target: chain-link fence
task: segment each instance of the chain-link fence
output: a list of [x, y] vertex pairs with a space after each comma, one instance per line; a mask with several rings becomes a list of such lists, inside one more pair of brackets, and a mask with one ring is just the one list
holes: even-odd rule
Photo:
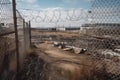
[[[2, 79], [6, 80], [11, 73], [11, 76], [13, 76], [12, 73], [16, 70], [11, 68], [16, 66], [16, 61], [15, 63], [16, 57], [15, 55], [16, 51], [15, 36], [14, 31], [15, 33], [14, 28], [13, 16], [12, 3], [8, 0], [1, 0], [0, 3], [0, 71], [1, 79]], [[14, 35], [11, 37], [9, 36]]]
[[[71, 16], [69, 15], [69, 11], [66, 11], [63, 13], [68, 14], [63, 16], [62, 18], [61, 11], [58, 10], [53, 12], [52, 17], [52, 19], [46, 12], [44, 16], [37, 11], [35, 12], [38, 12], [37, 18], [33, 18], [36, 16], [32, 16], [34, 17], [30, 20], [36, 20], [35, 22], [39, 21], [46, 22], [50, 22], [61, 23], [68, 20], [69, 21], [71, 21], [71, 23], [74, 23], [74, 21], [84, 20], [84, 22], [80, 28], [80, 32], [79, 37], [74, 36], [72, 37], [66, 37], [59, 35], [38, 35], [39, 36], [33, 35], [33, 38], [38, 38], [38, 41], [45, 41], [46, 38], [50, 40], [52, 39], [54, 41], [66, 42], [71, 46], [72, 46], [85, 49], [87, 52], [85, 54], [95, 59], [94, 68], [95, 72], [96, 70], [97, 72], [93, 74], [97, 75], [97, 73], [98, 73], [104, 76], [104, 80], [120, 80], [120, 0], [91, 0], [91, 8], [85, 12], [87, 14], [83, 14], [86, 16], [78, 17], [82, 15], [76, 15], [76, 10], [72, 10], [72, 12], [73, 12]], [[100, 77], [95, 75], [94, 80], [99, 80]], [[61, 26], [65, 28], [65, 26], [60, 24], [59, 26], [55, 25], [55, 27], [57, 27]], [[100, 71], [101, 66], [103, 69], [104, 67], [103, 71]], [[32, 11], [30, 10], [25, 10], [28, 11]], [[56, 16], [57, 15], [59, 16]]]
[[[45, 41], [50, 41], [67, 42], [68, 45], [73, 47], [73, 46], [87, 51], [84, 54], [91, 57], [95, 60], [93, 65], [88, 67], [94, 67], [94, 72], [90, 72], [94, 74], [94, 78], [91, 80], [100, 80], [101, 74], [104, 80], [120, 80], [120, 0], [88, 0], [86, 1], [91, 1], [91, 5], [92, 4], [90, 9], [59, 9], [55, 9], [51, 11], [46, 9], [47, 10], [40, 9], [42, 10], [24, 9], [23, 9], [19, 11], [23, 14], [21, 16], [19, 12], [17, 10], [17, 15], [19, 44], [20, 48], [19, 51], [22, 57], [21, 56], [22, 59], [26, 56], [22, 53], [26, 52], [29, 46], [30, 41], [29, 34], [29, 25], [31, 24], [26, 23], [22, 17], [24, 17], [29, 20], [32, 20], [33, 24], [33, 27], [38, 26], [36, 27], [41, 27], [43, 28], [44, 26], [49, 27], [56, 27], [50, 30], [56, 31], [57, 29], [58, 28], [62, 30], [62, 31], [66, 31], [66, 27], [71, 28], [76, 26], [80, 26], [79, 36], [69, 36], [61, 35], [59, 32], [59, 35], [54, 34], [54, 35], [47, 33], [47, 35], [36, 33], [37, 32], [36, 30], [35, 35], [32, 36], [34, 42], [37, 43], [42, 43]], [[11, 7], [12, 7], [11, 3], [5, 2], [5, 3], [3, 2], [7, 0], [2, 0], [3, 3], [0, 3], [0, 12], [1, 10], [0, 19], [0, 31], [2, 35], [6, 33], [6, 32], [10, 32], [14, 31], [14, 26], [12, 29], [12, 24], [8, 25], [11, 27], [4, 27], [7, 26], [10, 22], [8, 21], [12, 21], [12, 15], [10, 17], [10, 14], [5, 14], [11, 11], [11, 15], [13, 11], [9, 9], [9, 10], [2, 6], [7, 5], [11, 5]], [[25, 68], [26, 68], [25, 75], [24, 77], [30, 77], [27, 79], [32, 79], [34, 80], [35, 75], [36, 79], [40, 78], [41, 79], [42, 78], [44, 74], [41, 74], [44, 72], [38, 72], [43, 70], [40, 69], [42, 67], [40, 63], [42, 63], [42, 62], [36, 59], [32, 61], [32, 58], [30, 58], [30, 63], [26, 63], [26, 64]], [[9, 51], [10, 46], [14, 46], [16, 45], [11, 43], [15, 43], [13, 35], [12, 35], [1, 37], [0, 42], [1, 46], [5, 46], [0, 48], [2, 50], [0, 50], [2, 54], [7, 53], [7, 51]], [[35, 72], [31, 70], [35, 69]], [[26, 73], [30, 74], [31, 75], [27, 75]], [[5, 25], [5, 22], [9, 22], [7, 23]], [[48, 31], [51, 29], [46, 29]], [[13, 39], [9, 39], [7, 38], [12, 38]], [[27, 65], [28, 67], [27, 69], [26, 67]], [[7, 11], [9, 11], [8, 12], [4, 12]], [[6, 15], [8, 16], [3, 16]], [[103, 68], [102, 70], [100, 69]]]
[[89, 18], [88, 18], [90, 21], [88, 23], [81, 26], [80, 35], [81, 35], [78, 40], [77, 40], [75, 45], [79, 47], [81, 47], [87, 49], [91, 56], [97, 58], [98, 58], [102, 61], [100, 63], [96, 61], [95, 66], [96, 64], [95, 69], [99, 69], [97, 68], [102, 65], [99, 64], [104, 64], [105, 61], [105, 67], [107, 75], [107, 79], [110, 80], [119, 80], [120, 78], [120, 23], [119, 25], [120, 17], [120, 13], [119, 15], [120, 7], [120, 1], [118, 0], [93, 0], [92, 2], [92, 6], [90, 11], [89, 12]]
[[30, 45], [30, 32], [29, 34], [30, 28], [29, 30], [30, 26], [29, 28], [30, 24], [29, 26], [30, 23], [29, 22], [25, 22], [24, 18], [23, 18], [19, 12], [18, 10], [17, 13], [17, 22], [18, 32], [19, 46], [20, 62], [22, 62], [20, 64], [22, 65], [23, 62], [25, 57], [26, 57], [26, 54], [29, 49]]
[[0, 2], [0, 28], [1, 32], [0, 30], [0, 35], [7, 33], [9, 33], [13, 31], [14, 31], [13, 21], [13, 17], [12, 6], [11, 2], [7, 0], [3, 0], [1, 1]]
[[[25, 55], [27, 51], [30, 46], [29, 32], [30, 28], [28, 24], [27, 26], [26, 23], [21, 16], [19, 12], [20, 11], [15, 11], [16, 13], [16, 19], [15, 17], [14, 19], [15, 15], [13, 14], [14, 12], [13, 5], [16, 5], [11, 2], [12, 1], [6, 0], [0, 0], [0, 80], [13, 80], [13, 78], [15, 78], [16, 73], [16, 69], [20, 64], [18, 66], [17, 59], [18, 57], [16, 56], [17, 54], [17, 52], [19, 52], [19, 56], [20, 62], [22, 65], [23, 60], [25, 57]], [[17, 20], [17, 26], [15, 26], [15, 24], [14, 20]], [[16, 34], [16, 30], [15, 27], [17, 27], [17, 31], [18, 35]], [[18, 36], [18, 40], [19, 40], [17, 43], [17, 38], [16, 36]], [[18, 47], [19, 48], [18, 50], [20, 51], [17, 51], [17, 49]], [[17, 44], [19, 45], [17, 47], [16, 43]]]

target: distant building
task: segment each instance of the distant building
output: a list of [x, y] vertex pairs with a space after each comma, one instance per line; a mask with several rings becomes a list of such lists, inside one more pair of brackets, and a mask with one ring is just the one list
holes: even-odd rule
[[94, 24], [84, 24], [80, 27], [113, 27], [111, 28], [116, 27], [120, 27], [120, 24], [116, 23], [96, 23]]
[[66, 27], [62, 28], [56, 28], [57, 31], [71, 31], [76, 30], [80, 30], [80, 28], [78, 27]]
[[49, 31], [56, 31], [56, 28], [48, 28]]
[[95, 24], [85, 24], [80, 27], [80, 33], [84, 34], [95, 35], [115, 35], [120, 34], [120, 30], [119, 32], [120, 28], [120, 24], [114, 23], [115, 24], [111, 23], [97, 23]]
[[60, 27], [61, 28], [56, 28], [56, 31], [66, 31], [66, 30], [65, 26], [64, 28]]
[[80, 27], [69, 27], [71, 28], [66, 28], [66, 30], [80, 30]]

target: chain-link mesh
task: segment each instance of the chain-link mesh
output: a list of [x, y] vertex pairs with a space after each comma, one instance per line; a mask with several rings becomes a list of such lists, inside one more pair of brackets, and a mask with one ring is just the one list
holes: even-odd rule
[[[20, 11], [16, 11], [17, 15], [16, 13], [17, 19], [17, 24], [18, 34], [19, 35], [15, 34], [14, 24], [15, 26], [14, 22], [13, 11], [13, 5], [11, 1], [7, 0], [0, 0], [0, 80], [13, 80], [15, 78], [17, 65], [16, 48], [16, 43], [17, 43], [15, 39], [16, 39], [16, 36], [14, 35], [17, 35], [19, 39], [19, 45], [20, 61], [22, 64], [24, 57], [25, 59], [25, 53], [28, 49], [30, 46], [29, 31], [26, 32], [25, 29], [26, 25], [27, 26], [25, 22], [23, 22], [23, 19], [19, 12]], [[27, 30], [29, 30], [29, 27], [27, 27]], [[27, 42], [25, 38], [29, 38], [27, 40]], [[28, 45], [27, 46], [27, 47], [24, 46]]]
[[96, 60], [95, 66], [96, 68], [94, 69], [98, 69], [100, 65], [105, 63], [105, 71], [107, 75], [107, 79], [110, 80], [119, 80], [120, 78], [120, 23], [119, 25], [120, 17], [119, 11], [120, 9], [120, 0], [96, 0], [92, 1], [92, 7], [90, 12], [89, 10], [89, 17], [88, 19], [90, 20], [89, 23], [83, 25], [80, 30], [82, 35], [81, 35], [77, 41], [77, 44], [74, 45], [76, 45], [83, 48], [87, 49], [91, 56], [93, 56], [100, 59], [101, 61], [102, 62], [97, 62]]
[[[94, 71], [97, 71], [92, 73], [94, 73], [94, 79], [92, 80], [99, 80], [101, 74], [104, 78], [104, 80], [120, 80], [120, 23], [119, 25], [120, 19], [120, 0], [88, 0], [91, 1], [91, 5], [92, 4], [90, 9], [89, 10], [77, 9], [62, 9], [60, 10], [56, 9], [52, 11], [46, 10], [39, 10], [25, 9], [21, 10], [22, 16], [26, 17], [26, 19], [31, 20], [32, 20], [33, 24], [34, 25], [38, 27], [43, 27], [47, 22], [48, 24], [46, 25], [51, 25], [46, 27], [52, 27], [50, 26], [57, 27], [64, 27], [62, 28], [69, 27], [80, 26], [82, 22], [82, 26], [80, 28], [80, 32], [79, 37], [74, 36], [70, 37], [67, 37], [59, 35], [49, 35], [51, 34], [45, 35], [47, 34], [39, 35], [36, 34], [32, 37], [37, 40], [35, 41], [41, 41], [39, 42], [40, 44], [42, 40], [43, 41], [47, 40], [45, 39], [51, 40], [51, 37], [53, 41], [67, 42], [69, 44], [67, 45], [73, 46], [87, 50], [88, 51], [84, 54], [91, 57], [96, 60], [94, 62], [94, 63], [92, 67], [94, 66]], [[31, 67], [28, 71], [30, 75], [30, 77], [28, 77], [33, 79], [33, 76], [36, 74], [38, 67], [33, 69], [36, 69], [33, 75], [30, 69], [39, 65], [37, 65], [39, 62], [34, 65], [34, 60], [30, 65], [32, 64], [32, 68]], [[25, 32], [28, 32], [28, 30], [29, 29], [25, 28]], [[72, 25], [73, 23], [77, 23], [77, 25]], [[27, 41], [28, 37], [24, 40]], [[101, 72], [101, 68], [103, 68], [102, 70]], [[54, 30], [56, 30], [55, 27]], [[23, 21], [22, 19], [21, 22]]]
[[16, 68], [15, 68], [17, 63], [16, 62], [16, 50], [15, 37], [14, 36], [16, 35], [12, 34], [9, 34], [9, 35], [1, 37], [0, 38], [0, 79], [6, 80], [11, 79], [15, 76], [16, 72]]
[[[30, 34], [29, 36], [29, 29], [30, 31], [29, 26], [27, 22], [26, 23], [23, 17], [21, 15], [19, 11], [15, 11], [17, 12], [17, 22], [18, 32], [19, 44], [19, 48], [20, 60], [21, 64], [23, 63], [24, 59], [26, 56], [26, 54], [30, 46], [30, 36], [29, 38]], [[21, 65], [21, 66], [22, 66], [23, 65]]]
[[8, 0], [0, 0], [0, 78], [1, 80], [5, 80], [12, 79], [16, 72], [16, 68], [15, 70], [16, 64], [16, 49], [15, 38], [14, 29], [13, 16], [13, 12], [12, 8], [13, 10], [12, 3]]
[[3, 34], [14, 31], [13, 20], [13, 16], [12, 5], [10, 1], [8, 0], [1, 0], [0, 3], [0, 34]]
[[[34, 21], [37, 23], [38, 22], [46, 22], [51, 23], [51, 22], [55, 23], [55, 27], [61, 27], [59, 26], [66, 27], [61, 23], [64, 22], [69, 23], [69, 21], [72, 23], [74, 23], [74, 21], [79, 21], [84, 20], [83, 24], [80, 28], [80, 32], [79, 37], [74, 37], [76, 36], [70, 37], [66, 37], [59, 35], [38, 35], [34, 35], [33, 38], [39, 41], [45, 41], [44, 38], [52, 38], [54, 42], [55, 41], [66, 42], [71, 46], [74, 46], [80, 48], [86, 49], [87, 51], [85, 55], [87, 55], [95, 59], [94, 68], [95, 71], [97, 71], [95, 74], [94, 80], [98, 80], [99, 76], [96, 74], [98, 73], [102, 75], [104, 75], [104, 79], [107, 80], [120, 80], [120, 22], [120, 0], [91, 0], [91, 3], [92, 5], [90, 9], [84, 12], [83, 10], [83, 12], [85, 16], [76, 14], [77, 10], [72, 10], [71, 12], [73, 13], [68, 13], [70, 12], [69, 10], [65, 10], [64, 13], [65, 14], [63, 18], [61, 11], [62, 10], [57, 10], [49, 12], [42, 12], [46, 14], [44, 14], [40, 13], [43, 11], [36, 11], [38, 15], [32, 15], [32, 13], [29, 15], [24, 15], [28, 17], [28, 16]], [[23, 13], [26, 11], [35, 11], [33, 10], [24, 10]], [[51, 18], [48, 13], [52, 13], [52, 14]], [[100, 69], [101, 67], [104, 68], [102, 72]], [[69, 24], [66, 26], [70, 26]], [[81, 14], [80, 12], [79, 14]], [[30, 17], [31, 16], [33, 17]], [[59, 23], [61, 24], [58, 24]]]

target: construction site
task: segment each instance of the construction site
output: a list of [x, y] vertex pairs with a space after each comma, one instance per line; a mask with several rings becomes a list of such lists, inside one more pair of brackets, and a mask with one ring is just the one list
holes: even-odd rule
[[[31, 6], [40, 1], [36, 1], [36, 2], [20, 0], [21, 1], [13, 0], [1, 0], [0, 3], [0, 61], [0, 80], [120, 80], [120, 0], [82, 0], [74, 3], [74, 2], [70, 3], [71, 0], [60, 2], [63, 4], [62, 7], [57, 5], [55, 8], [42, 8], [38, 10], [34, 8], [28, 7], [28, 2]], [[47, 5], [51, 4], [54, 5], [60, 3], [54, 0], [50, 0], [54, 3], [49, 2], [45, 4]], [[81, 8], [82, 6], [79, 6], [79, 9], [75, 7], [71, 8], [76, 5], [88, 5], [89, 2], [89, 6], [83, 6], [89, 8]], [[76, 4], [71, 7], [69, 5], [73, 5], [71, 4]], [[67, 9], [64, 5], [69, 6]], [[36, 4], [39, 9], [41, 7]], [[41, 4], [42, 7], [42, 1]]]

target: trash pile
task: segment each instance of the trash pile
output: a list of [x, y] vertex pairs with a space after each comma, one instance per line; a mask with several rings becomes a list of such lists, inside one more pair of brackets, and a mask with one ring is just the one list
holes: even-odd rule
[[67, 42], [55, 42], [53, 43], [55, 48], [56, 47], [57, 47], [64, 50], [65, 51], [72, 51], [76, 54], [82, 54], [86, 52], [87, 50], [83, 48], [79, 48], [74, 46], [71, 46], [67, 45]]
[[[99, 44], [100, 46], [99, 41], [97, 46], [96, 44], [96, 48], [98, 49], [94, 49], [93, 46], [90, 45], [94, 45], [98, 42], [96, 40], [95, 43], [93, 39], [92, 42], [84, 41], [86, 40], [80, 40], [82, 41], [77, 43], [77, 42], [74, 43], [76, 44], [71, 46], [69, 43], [70, 42], [62, 42], [58, 41], [60, 42], [55, 41], [54, 40], [53, 45], [54, 47], [58, 47], [58, 48], [63, 50], [66, 51], [70, 51], [75, 54], [83, 54], [90, 55], [94, 57], [100, 58], [104, 59], [102, 58], [106, 59], [113, 60], [111, 61], [118, 62], [119, 64], [120, 60], [120, 53], [119, 55], [120, 51], [119, 52], [120, 48], [119, 47], [112, 49], [114, 50], [107, 48], [109, 49], [105, 48], [107, 49], [98, 48]], [[86, 47], [89, 46], [89, 48]], [[81, 46], [76, 46], [79, 45]]]

